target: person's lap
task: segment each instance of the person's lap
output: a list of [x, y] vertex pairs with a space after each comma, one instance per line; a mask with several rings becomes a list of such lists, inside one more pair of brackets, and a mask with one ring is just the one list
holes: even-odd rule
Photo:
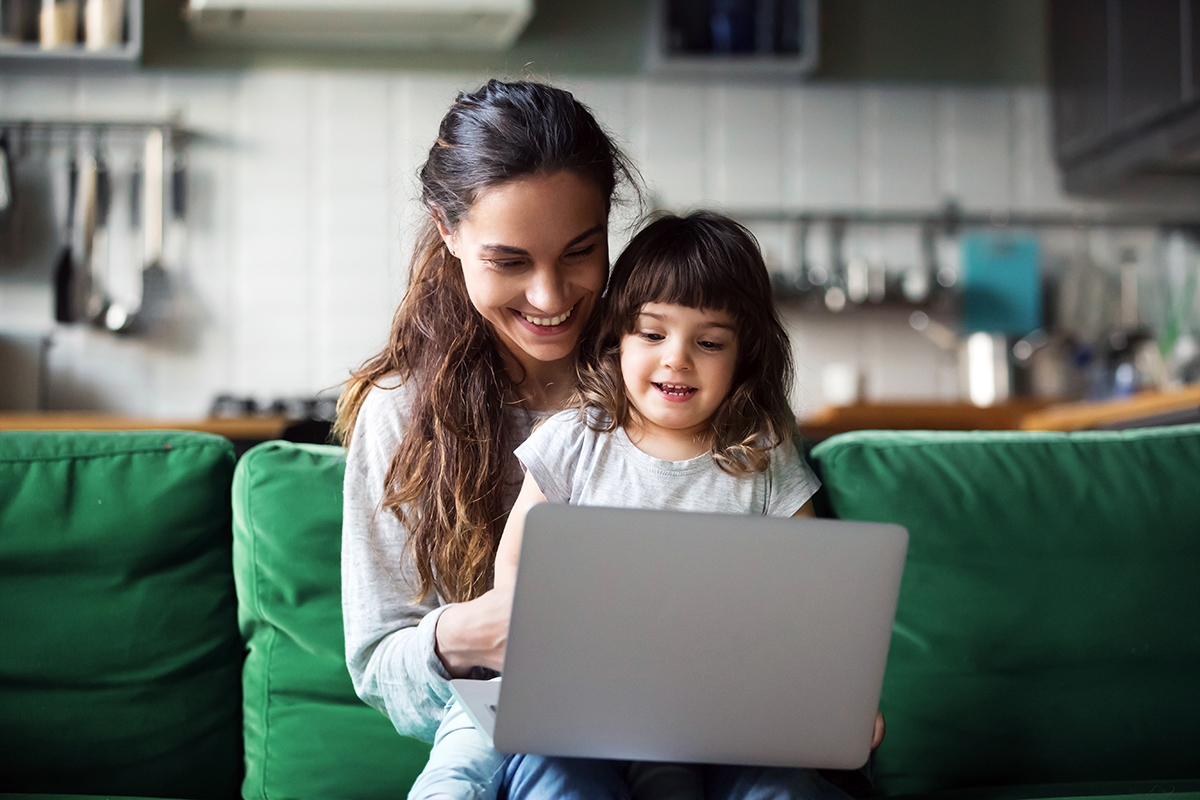
[[[504, 766], [497, 800], [549, 800], [554, 797], [572, 800], [628, 800], [631, 796], [625, 781], [626, 762], [525, 755], [510, 757]], [[703, 770], [705, 797], [711, 800], [780, 800], [787, 797], [802, 800], [848, 800], [849, 796], [812, 770], [728, 765], [706, 765]]]

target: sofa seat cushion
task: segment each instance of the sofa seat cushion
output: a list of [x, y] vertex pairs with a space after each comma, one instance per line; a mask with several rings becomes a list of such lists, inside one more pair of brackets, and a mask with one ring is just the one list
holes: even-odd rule
[[385, 717], [356, 697], [345, 664], [340, 592], [340, 552], [344, 450], [330, 446], [267, 442], [250, 449], [239, 462], [234, 481], [234, 559], [241, 628], [249, 649], [244, 671], [246, 775], [242, 793], [244, 798], [364, 798], [403, 797], [428, 758], [429, 745], [399, 735]]
[[830, 512], [841, 518], [895, 522], [908, 527], [910, 543], [881, 701], [888, 725], [888, 735], [878, 754], [877, 780], [885, 794], [926, 793], [973, 787], [1075, 782], [1200, 779], [1200, 451], [1200, 425], [1118, 432], [1054, 433], [859, 432], [834, 437], [813, 449], [813, 459], [825, 483]]
[[11, 432], [0, 434], [0, 603], [3, 639], [0, 662], [0, 786], [8, 791], [97, 793], [185, 798], [230, 797], [242, 778], [240, 673], [242, 656], [231, 567], [230, 491], [234, 461], [232, 444], [220, 437], [188, 432], [87, 433]]

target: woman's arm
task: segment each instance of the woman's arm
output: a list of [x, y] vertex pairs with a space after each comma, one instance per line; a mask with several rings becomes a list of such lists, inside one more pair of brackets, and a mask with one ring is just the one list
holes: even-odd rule
[[496, 556], [493, 589], [476, 600], [447, 607], [439, 620], [436, 632], [437, 653], [452, 676], [459, 677], [475, 665], [482, 665], [498, 671], [502, 669], [507, 640], [507, 631], [525, 517], [530, 507], [546, 500], [533, 478], [527, 473], [519, 495], [510, 512]]
[[431, 741], [450, 695], [446, 669], [436, 655], [434, 635], [438, 616], [443, 610], [435, 596], [420, 604], [414, 600], [412, 575], [406, 556], [407, 532], [393, 513], [382, 509], [386, 473], [401, 437], [409, 400], [406, 387], [389, 389], [373, 388], [363, 403], [347, 456], [344, 493], [341, 563], [342, 571], [342, 603], [347, 668], [359, 698], [387, 715], [400, 733]]

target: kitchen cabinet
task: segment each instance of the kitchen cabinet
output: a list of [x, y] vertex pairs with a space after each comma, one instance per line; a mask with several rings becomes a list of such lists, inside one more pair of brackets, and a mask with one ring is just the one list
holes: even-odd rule
[[1200, 95], [1196, 94], [1200, 73], [1200, 0], [1049, 0], [1050, 83], [1052, 88], [1055, 150], [1068, 192], [1104, 193], [1125, 188], [1181, 188], [1200, 191], [1200, 149], [1195, 145], [1200, 132]]

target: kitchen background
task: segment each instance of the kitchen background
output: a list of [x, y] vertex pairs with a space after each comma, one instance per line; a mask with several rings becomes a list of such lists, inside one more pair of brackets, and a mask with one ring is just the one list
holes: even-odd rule
[[[960, 325], [960, 312], [929, 299], [962, 276], [959, 238], [937, 235], [931, 257], [918, 222], [881, 225], [871, 214], [1055, 218], [1058, 224], [1036, 229], [1039, 267], [1052, 289], [1075, 282], [1076, 294], [1051, 293], [1037, 300], [1064, 325], [1093, 326], [1092, 336], [1146, 323], [1160, 336], [1196, 268], [1189, 239], [1165, 234], [1155, 225], [1080, 226], [1069, 219], [1138, 214], [1185, 220], [1199, 207], [1187, 197], [1162, 205], [1068, 197], [1054, 159], [1051, 94], [1045, 84], [1044, 4], [996, 0], [928, 26], [910, 46], [934, 48], [950, 65], [914, 56], [884, 31], [889, 13], [870, 2], [822, 4], [825, 65], [810, 82], [648, 75], [639, 67], [641, 4], [617, 4], [617, 26], [586, 17], [557, 41], [538, 26], [538, 14], [564, 25], [561, 4], [539, 3], [525, 48], [538, 57], [525, 64], [520, 46], [497, 67], [479, 55], [440, 55], [417, 67], [412, 56], [205, 48], [181, 41], [176, 18], [147, 6], [146, 68], [114, 74], [6, 69], [0, 77], [0, 120], [173, 120], [193, 137], [167, 155], [162, 271], [147, 281], [142, 330], [121, 336], [92, 325], [55, 323], [54, 262], [66, 238], [69, 153], [90, 154], [97, 145], [90, 129], [55, 134], [52, 144], [9, 128], [16, 211], [0, 221], [0, 336], [10, 366], [0, 404], [183, 419], [206, 415], [219, 395], [269, 400], [331, 394], [352, 368], [380, 348], [405, 285], [409, 249], [419, 215], [414, 174], [452, 97], [494, 74], [548, 79], [574, 90], [624, 145], [646, 179], [648, 206], [676, 209], [723, 207], [752, 225], [785, 289], [781, 296], [798, 357], [795, 405], [803, 415], [833, 400], [967, 400], [953, 343], [935, 341], [939, 323]], [[840, 312], [790, 291], [808, 277], [800, 262], [827, 247], [829, 228], [818, 220], [807, 233], [785, 217], [801, 212], [868, 215], [844, 229], [843, 257], [864, 267], [863, 280], [887, 279], [887, 302], [847, 286], [851, 301]], [[137, 282], [145, 239], [131, 215], [128, 184], [142, 145], [113, 131], [100, 142], [110, 166], [113, 199], [100, 254], [113, 284]], [[1044, 385], [1040, 391], [1103, 392], [1084, 377]], [[635, 208], [628, 207], [612, 233], [613, 255], [627, 237]], [[990, 60], [964, 53], [989, 25]], [[35, 390], [28, 381], [43, 340], [45, 372]], [[914, 309], [927, 311], [933, 327], [918, 332]], [[185, 175], [172, 210], [172, 168]], [[562, 57], [563, 42], [580, 44], [574, 56]], [[904, 279], [909, 302], [892, 302]], [[926, 14], [954, 4], [922, 2]], [[1080, 323], [1089, 310], [1112, 318]], [[1079, 281], [1099, 287], [1080, 299]], [[895, 34], [920, 30], [920, 19]]]

